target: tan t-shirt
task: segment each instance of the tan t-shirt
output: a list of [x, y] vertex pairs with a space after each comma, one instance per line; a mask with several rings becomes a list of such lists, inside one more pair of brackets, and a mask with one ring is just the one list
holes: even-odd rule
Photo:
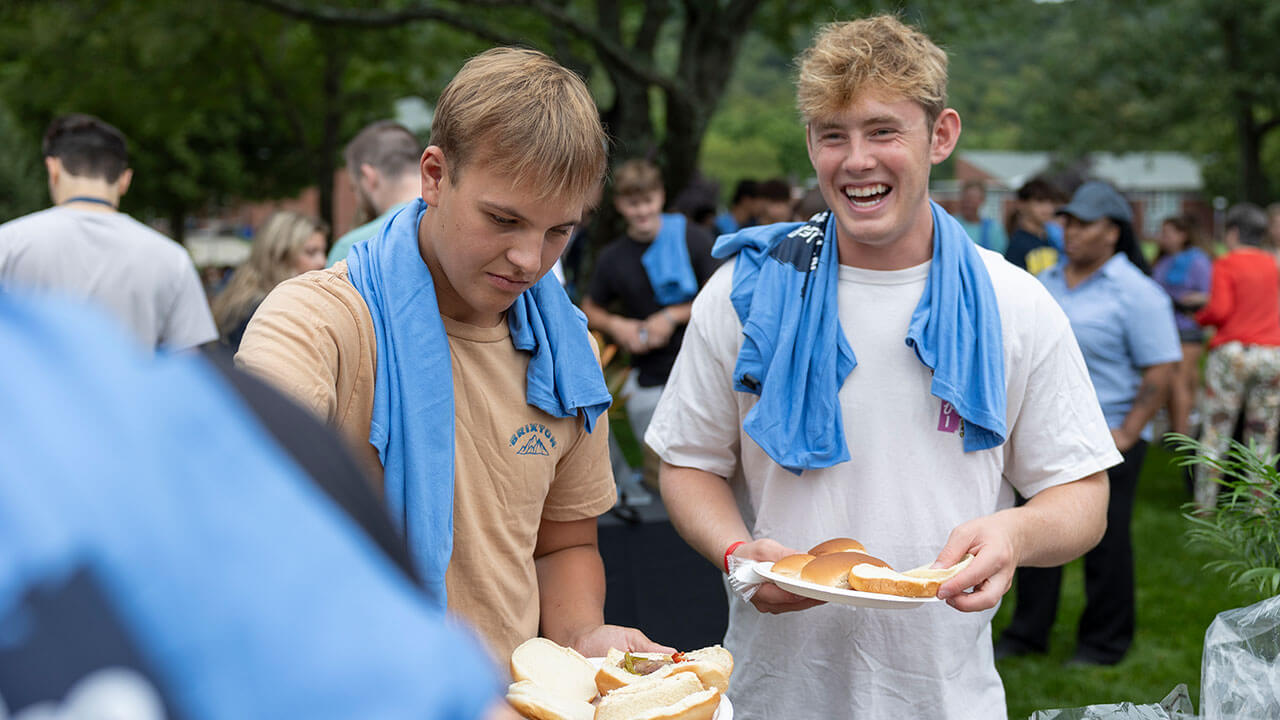
[[[446, 580], [450, 610], [472, 623], [483, 634], [496, 658], [504, 663], [516, 645], [538, 633], [539, 597], [533, 553], [541, 520], [570, 521], [598, 516], [613, 506], [615, 491], [608, 455], [607, 424], [602, 417], [594, 433], [586, 433], [579, 418], [557, 418], [525, 403], [528, 355], [513, 346], [506, 322], [489, 329], [444, 319], [451, 353], [455, 403], [454, 545]], [[279, 285], [257, 310], [244, 336], [236, 362], [276, 385], [336, 427], [350, 443], [382, 492], [382, 470], [375, 450], [368, 442], [373, 400], [376, 337], [366, 305], [348, 278], [345, 261], [328, 270], [309, 273]]]

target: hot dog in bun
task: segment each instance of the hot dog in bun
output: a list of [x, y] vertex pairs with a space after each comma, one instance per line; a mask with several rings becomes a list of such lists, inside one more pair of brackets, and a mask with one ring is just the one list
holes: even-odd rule
[[707, 688], [714, 687], [723, 692], [727, 689], [730, 676], [733, 670], [733, 657], [727, 650], [717, 645], [697, 650], [669, 655], [650, 653], [627, 653], [614, 649], [610, 650], [595, 677], [595, 684], [601, 695], [648, 678], [660, 678], [679, 673], [691, 673]]

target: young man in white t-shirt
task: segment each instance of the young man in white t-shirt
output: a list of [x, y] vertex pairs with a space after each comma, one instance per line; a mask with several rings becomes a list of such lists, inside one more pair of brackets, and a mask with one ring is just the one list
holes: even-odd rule
[[[857, 365], [835, 389], [848, 459], [792, 473], [777, 462], [779, 447], [743, 427], [769, 390], [749, 392], [756, 380], [738, 368], [744, 333], [733, 291], [745, 252], [721, 269], [697, 298], [682, 350], [645, 439], [664, 460], [660, 485], [674, 524], [691, 545], [718, 566], [734, 558], [770, 562], [834, 536], [852, 536], [896, 568], [952, 564], [971, 552], [972, 563], [939, 589], [940, 602], [905, 611], [824, 606], [765, 583], [748, 603], [732, 593], [726, 644], [738, 660], [730, 696], [739, 718], [921, 717], [1005, 718], [1004, 692], [991, 655], [990, 620], [1018, 565], [1052, 566], [1078, 556], [1096, 543], [1104, 530], [1108, 488], [1105, 468], [1120, 462], [1069, 326], [1055, 302], [1031, 276], [969, 242], [956, 221], [928, 200], [930, 167], [948, 158], [960, 135], [960, 116], [945, 106], [946, 56], [928, 38], [888, 15], [825, 27], [803, 57], [798, 90], [810, 155], [835, 228], [821, 227], [839, 251], [830, 300]], [[968, 288], [937, 273], [955, 271], [989, 285], [985, 330], [997, 339], [977, 348], [1002, 381], [983, 386], [1003, 410], [984, 419], [994, 439], [986, 449], [972, 447], [980, 427], [968, 417], [953, 423], [930, 369], [904, 340], [931, 288], [935, 316], [953, 313]], [[754, 315], [770, 263], [781, 256], [773, 250], [758, 272], [750, 342], [759, 347]], [[805, 280], [805, 293], [782, 297], [782, 304], [808, 302], [820, 287]], [[771, 249], [795, 238], [794, 225], [781, 225]], [[958, 337], [944, 329], [933, 336], [935, 348]], [[787, 398], [811, 395], [808, 383], [782, 395]], [[939, 248], [968, 255], [966, 264], [939, 252]], [[1032, 499], [1015, 509], [1014, 489]], [[796, 342], [790, 351], [800, 356], [812, 343]], [[967, 405], [971, 395], [960, 394], [955, 405]], [[790, 439], [805, 445], [805, 432]]]

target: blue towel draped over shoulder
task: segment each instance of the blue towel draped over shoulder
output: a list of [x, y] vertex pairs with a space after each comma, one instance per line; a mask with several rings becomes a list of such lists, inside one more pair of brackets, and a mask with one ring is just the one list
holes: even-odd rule
[[[743, 340], [734, 370], [735, 389], [761, 396], [744, 419], [744, 430], [776, 463], [794, 473], [831, 466], [850, 459], [838, 398], [839, 390], [858, 362], [840, 326], [838, 315], [838, 248], [835, 222], [826, 211], [805, 223], [785, 223], [751, 228], [719, 238], [712, 254], [719, 258], [737, 254], [730, 299], [743, 326]], [[961, 225], [933, 202], [933, 257], [922, 296], [912, 315], [905, 340], [923, 364], [934, 371], [930, 394], [952, 404], [966, 423], [963, 442], [966, 453], [1001, 445], [1006, 437], [1006, 394], [1002, 334], [998, 307], [986, 266]]]
[[698, 291], [698, 285], [689, 254], [686, 236], [686, 220], [683, 214], [662, 214], [659, 232], [649, 247], [642, 255], [641, 261], [658, 302], [664, 306], [680, 304], [692, 300]]
[[[446, 603], [445, 574], [452, 553], [455, 423], [451, 355], [430, 272], [420, 255], [417, 230], [427, 207], [419, 198], [392, 216], [374, 238], [354, 245], [347, 259], [350, 279], [368, 307], [376, 333], [376, 364], [373, 410], [369, 439], [383, 463], [385, 496], [392, 519], [403, 532], [410, 552], [434, 601], [442, 608]], [[514, 346], [531, 353], [527, 377], [527, 403], [559, 418], [581, 415], [588, 433], [612, 401], [587, 335], [585, 318], [549, 273], [519, 296], [506, 314]]]

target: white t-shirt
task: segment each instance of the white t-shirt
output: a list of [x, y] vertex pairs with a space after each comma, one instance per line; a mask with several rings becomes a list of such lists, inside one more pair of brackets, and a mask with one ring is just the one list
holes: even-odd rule
[[184, 349], [216, 339], [218, 335], [201, 283], [188, 253], [176, 242], [122, 213], [83, 210], [69, 207], [53, 207], [0, 225], [0, 287], [45, 292], [51, 291], [92, 302], [118, 318], [148, 348]]
[[[1009, 439], [1001, 448], [965, 454], [960, 434], [940, 430], [941, 401], [929, 393], [931, 375], [903, 340], [928, 275], [929, 263], [897, 272], [839, 267], [839, 320], [859, 363], [838, 393], [851, 462], [795, 476], [778, 466], [742, 430], [742, 421], [758, 397], [732, 390], [732, 373], [741, 341], [741, 325], [729, 299], [733, 263], [721, 268], [697, 298], [684, 344], [645, 439], [667, 463], [702, 469], [729, 478], [751, 534], [803, 550], [829, 537], [852, 536], [897, 569], [933, 562], [954, 526], [1013, 505], [1015, 487], [1025, 496], [1090, 475], [1120, 462], [1067, 319], [1038, 280], [989, 251], [979, 250], [991, 276], [1001, 316], [1006, 369]], [[730, 592], [730, 621], [725, 643], [737, 659], [730, 697], [741, 720], [773, 718], [1006, 718], [1003, 687], [993, 663], [989, 621], [996, 610], [966, 614], [940, 602], [904, 611], [828, 605], [796, 613], [767, 616]]]

